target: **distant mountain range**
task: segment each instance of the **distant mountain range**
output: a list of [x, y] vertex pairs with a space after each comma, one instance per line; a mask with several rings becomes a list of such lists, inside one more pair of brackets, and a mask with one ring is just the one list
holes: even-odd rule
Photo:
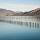
[[16, 14], [16, 12], [9, 10], [4, 9], [0, 8], [0, 16], [11, 16], [15, 14]]
[[27, 12], [16, 12], [9, 10], [4, 9], [0, 8], [0, 16], [40, 16], [40, 8], [38, 8], [34, 10]]

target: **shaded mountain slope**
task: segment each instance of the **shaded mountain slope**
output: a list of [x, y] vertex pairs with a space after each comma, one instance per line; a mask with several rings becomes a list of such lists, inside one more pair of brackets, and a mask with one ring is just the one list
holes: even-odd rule
[[17, 13], [15, 12], [10, 10], [2, 9], [0, 7], [0, 16], [13, 16], [13, 15]]
[[27, 12], [15, 12], [10, 10], [2, 9], [0, 7], [0, 16], [40, 16], [40, 8], [38, 8], [34, 10]]

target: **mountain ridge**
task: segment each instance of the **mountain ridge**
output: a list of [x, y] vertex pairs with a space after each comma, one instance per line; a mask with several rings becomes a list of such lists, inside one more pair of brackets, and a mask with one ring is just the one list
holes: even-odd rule
[[9, 10], [4, 9], [0, 8], [0, 16], [40, 16], [40, 8], [35, 9], [28, 12], [16, 12]]

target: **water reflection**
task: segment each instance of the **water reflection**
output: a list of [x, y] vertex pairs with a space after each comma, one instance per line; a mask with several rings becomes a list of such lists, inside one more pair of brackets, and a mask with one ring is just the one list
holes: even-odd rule
[[35, 29], [37, 25], [35, 22]]
[[32, 23], [32, 27], [34, 28], [34, 23]]
[[40, 24], [37, 23], [37, 28], [39, 28], [40, 26]]
[[28, 22], [26, 22], [25, 25], [28, 26]]
[[19, 25], [23, 25], [31, 28], [40, 28], [40, 23], [38, 23], [26, 22], [14, 21], [10, 21], [0, 20], [0, 22], [5, 22], [15, 24]]
[[31, 29], [32, 24], [31, 26], [31, 22], [30, 21], [28, 25], [30, 26]]
[[[31, 29], [29, 29], [27, 27], [28, 26], [29, 28], [32, 28], [33, 25], [35, 27], [34, 25], [35, 25], [35, 23], [32, 24], [30, 21], [29, 23], [27, 22], [27, 26], [26, 23], [24, 23], [19, 25], [19, 21], [18, 24], [13, 24], [13, 22], [9, 22], [12, 23], [12, 24], [9, 24], [9, 23], [0, 22], [0, 40], [2, 39], [3, 40], [3, 39], [6, 40], [7, 39], [7, 40], [14, 40], [14, 39], [17, 39], [18, 40], [19, 39], [20, 40], [21, 39], [21, 40], [25, 40], [25, 39], [39, 39], [40, 38], [40, 30], [37, 30], [35, 29], [35, 30], [34, 29], [31, 30]], [[39, 26], [39, 24], [36, 24], [37, 25]], [[14, 22], [14, 23], [17, 23], [17, 22]], [[20, 25], [23, 25], [23, 26], [20, 26]], [[24, 25], [25, 24], [25, 25]], [[34, 24], [34, 25], [33, 24]], [[23, 26], [24, 26], [24, 27]], [[31, 27], [30, 26], [31, 26]], [[31, 31], [31, 32], [30, 32]], [[36, 31], [36, 32], [35, 32]], [[39, 32], [38, 31], [39, 31]], [[38, 35], [37, 35], [38, 34]]]

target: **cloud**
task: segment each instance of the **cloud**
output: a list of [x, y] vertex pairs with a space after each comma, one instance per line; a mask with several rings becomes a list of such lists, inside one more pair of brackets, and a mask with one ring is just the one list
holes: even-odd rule
[[39, 5], [35, 5], [27, 4], [0, 4], [0, 8], [2, 8], [15, 11], [24, 11], [22, 12], [26, 11], [29, 11], [40, 7]]

